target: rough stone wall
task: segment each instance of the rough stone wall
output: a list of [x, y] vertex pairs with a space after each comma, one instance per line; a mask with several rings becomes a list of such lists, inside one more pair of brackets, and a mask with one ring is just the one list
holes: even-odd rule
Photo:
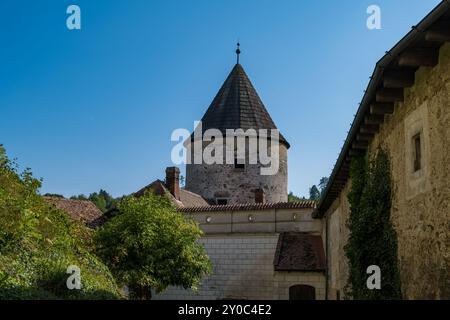
[[[416, 73], [416, 81], [413, 87], [405, 89], [405, 98], [403, 103], [398, 103], [393, 114], [387, 117], [378, 134], [370, 145], [370, 152], [374, 153], [380, 145], [388, 150], [391, 158], [391, 168], [393, 183], [393, 195], [392, 218], [398, 237], [398, 250], [403, 296], [410, 299], [429, 299], [450, 298], [450, 43], [441, 47], [439, 63], [435, 68], [420, 68]], [[419, 132], [422, 137], [422, 169], [416, 173], [412, 168], [413, 158], [412, 137]]]
[[190, 300], [239, 299], [279, 299], [284, 300], [289, 298], [289, 287], [300, 284], [310, 285], [316, 288], [316, 299], [325, 299], [325, 278], [322, 273], [306, 272], [275, 272], [273, 266], [273, 261], [279, 234], [274, 232], [266, 234], [244, 234], [216, 235], [208, 235], [202, 238], [201, 242], [204, 246], [213, 264], [213, 274], [204, 280], [196, 292], [179, 288], [172, 287], [160, 295], [156, 295], [154, 299], [186, 299]]
[[[405, 102], [396, 104], [394, 113], [387, 117], [369, 147], [369, 152], [373, 154], [380, 146], [387, 149], [391, 158], [391, 169], [393, 188], [393, 197], [391, 217], [397, 232], [398, 244], [398, 255], [403, 298], [409, 299], [450, 299], [450, 80], [450, 43], [441, 47], [439, 63], [435, 68], [422, 67], [416, 73], [415, 86], [405, 89]], [[342, 290], [345, 285], [348, 269], [343, 248], [348, 238], [348, 230], [345, 226], [349, 211], [348, 196], [350, 181], [326, 213], [323, 235], [328, 228], [329, 299], [335, 299], [336, 290]], [[421, 133], [422, 169], [416, 172], [412, 169], [413, 157], [412, 137]]]
[[245, 169], [236, 169], [233, 164], [196, 164], [186, 164], [186, 190], [199, 194], [209, 201], [215, 202], [216, 198], [227, 198], [229, 204], [248, 203], [255, 203], [255, 190], [261, 188], [264, 190], [266, 202], [287, 202], [287, 149], [285, 145], [280, 144], [279, 151], [279, 171], [274, 175], [261, 175], [260, 171], [261, 167], [265, 167], [261, 163], [253, 164], [248, 164], [248, 151], [246, 151], [246, 162]]
[[328, 280], [328, 299], [341, 299], [345, 298], [344, 289], [347, 283], [348, 275], [348, 264], [344, 250], [349, 235], [349, 231], [346, 225], [350, 210], [347, 195], [351, 187], [351, 181], [348, 181], [340, 195], [333, 203], [326, 214], [326, 223], [323, 224], [322, 236], [326, 245], [327, 266], [328, 270], [327, 274]]

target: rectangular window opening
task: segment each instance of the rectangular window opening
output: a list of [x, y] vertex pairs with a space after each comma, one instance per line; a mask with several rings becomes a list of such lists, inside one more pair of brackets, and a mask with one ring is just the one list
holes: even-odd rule
[[228, 199], [224, 198], [217, 198], [216, 201], [217, 205], [227, 205], [228, 203]]
[[234, 168], [237, 169], [245, 169], [245, 163], [243, 159], [241, 159], [235, 158], [234, 164]]
[[421, 137], [420, 133], [413, 137], [413, 141], [414, 159], [414, 165], [413, 163], [414, 172], [415, 172], [419, 171], [422, 167], [422, 161], [421, 156], [422, 158], [421, 151]]

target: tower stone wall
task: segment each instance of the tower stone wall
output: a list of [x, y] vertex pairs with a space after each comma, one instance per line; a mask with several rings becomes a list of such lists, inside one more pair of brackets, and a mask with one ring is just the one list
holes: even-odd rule
[[261, 168], [268, 165], [262, 165], [258, 160], [257, 164], [249, 164], [248, 149], [248, 145], [246, 151], [246, 162], [244, 168], [235, 168], [235, 164], [226, 164], [225, 159], [223, 164], [188, 164], [186, 167], [186, 190], [199, 194], [212, 203], [217, 203], [217, 199], [226, 199], [228, 204], [251, 203], [255, 203], [257, 194], [261, 188], [264, 193], [264, 200], [269, 203], [280, 202], [287, 202], [287, 184], [288, 180], [287, 153], [287, 147], [283, 144], [279, 144], [279, 160], [278, 171], [273, 175], [261, 175]]

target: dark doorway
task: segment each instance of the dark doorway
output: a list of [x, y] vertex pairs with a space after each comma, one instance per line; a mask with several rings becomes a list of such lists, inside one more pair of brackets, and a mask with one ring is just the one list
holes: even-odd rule
[[311, 286], [307, 285], [294, 285], [296, 286], [291, 286], [289, 289], [289, 300], [314, 300], [316, 299], [315, 294], [315, 288]]

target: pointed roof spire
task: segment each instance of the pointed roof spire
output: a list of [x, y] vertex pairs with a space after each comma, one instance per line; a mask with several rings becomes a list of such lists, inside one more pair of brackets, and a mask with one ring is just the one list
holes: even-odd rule
[[[214, 99], [204, 115], [202, 119], [202, 124], [203, 132], [210, 128], [219, 129], [225, 134], [227, 129], [242, 129], [246, 130], [251, 128], [256, 130], [261, 129], [276, 129], [276, 125], [273, 121], [243, 68], [240, 64], [238, 59], [238, 64], [235, 65]], [[289, 144], [284, 137], [280, 133], [280, 141], [289, 148]]]
[[239, 64], [240, 53], [241, 53], [240, 47], [240, 43], [238, 41], [237, 43], [237, 47], [236, 51], [237, 59], [237, 64]]

